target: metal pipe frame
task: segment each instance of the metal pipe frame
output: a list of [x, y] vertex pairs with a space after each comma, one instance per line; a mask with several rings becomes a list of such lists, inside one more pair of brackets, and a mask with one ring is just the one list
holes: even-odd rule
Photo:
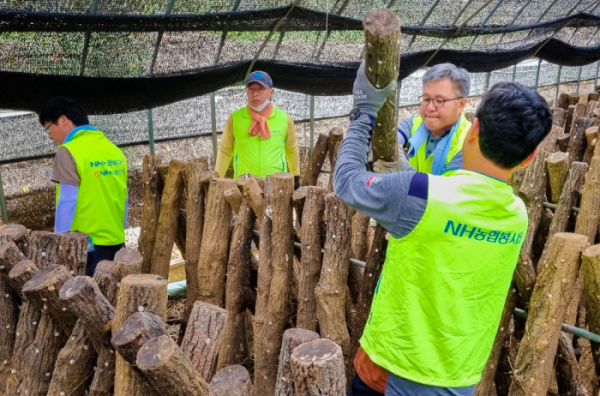
[[5, 197], [4, 191], [3, 189], [3, 185], [1, 173], [0, 174], [0, 209], [2, 220], [4, 224], [8, 224], [9, 222]]
[[213, 157], [213, 166], [216, 166], [217, 150], [218, 145], [217, 140], [216, 115], [215, 95], [214, 91], [210, 95], [210, 101], [211, 121], [212, 135]]
[[[156, 42], [154, 48], [150, 66], [150, 74], [154, 73], [153, 72], [158, 53], [160, 45], [161, 44], [164, 31], [163, 29], [160, 29], [158, 33]], [[172, 10], [174, 6], [175, 0], [169, 0], [169, 2], [165, 11], [165, 16], [166, 16], [170, 15]]]
[[152, 109], [148, 109], [147, 111], [148, 123], [148, 129], [149, 141], [150, 151], [151, 155], [155, 156], [155, 146], [154, 133], [153, 118], [153, 114]]
[[314, 146], [314, 132], [315, 134], [314, 127], [314, 121], [315, 123], [314, 114], [314, 96], [310, 94], [310, 137], [309, 150], [309, 154], [313, 154], [312, 153]]
[[[80, 62], [79, 76], [83, 76], [84, 74], [87, 57], [89, 49], [89, 44], [91, 37], [92, 32], [89, 30], [85, 33], [84, 42], [84, 46], [82, 52], [82, 56]], [[99, 6], [100, 0], [94, 0], [90, 10], [90, 14], [96, 14]]]

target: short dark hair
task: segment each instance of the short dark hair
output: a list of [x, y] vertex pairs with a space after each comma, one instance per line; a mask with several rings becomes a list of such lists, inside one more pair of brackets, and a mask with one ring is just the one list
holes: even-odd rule
[[54, 97], [44, 104], [39, 114], [39, 120], [42, 125], [48, 122], [56, 123], [61, 116], [65, 116], [76, 126], [87, 125], [90, 123], [86, 112], [82, 105], [70, 98], [66, 97]]
[[552, 118], [550, 109], [545, 99], [533, 90], [520, 84], [512, 82], [501, 82], [493, 85], [489, 91], [484, 95], [475, 115], [479, 120], [480, 125], [479, 144], [482, 155], [504, 170], [514, 168], [532, 154], [536, 148], [549, 133], [552, 126]]

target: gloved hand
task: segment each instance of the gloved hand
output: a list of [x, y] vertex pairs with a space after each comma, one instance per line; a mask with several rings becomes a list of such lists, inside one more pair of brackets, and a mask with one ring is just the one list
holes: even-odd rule
[[296, 190], [301, 187], [301, 183], [300, 176], [294, 176], [294, 190]]
[[354, 83], [353, 92], [356, 106], [362, 113], [367, 114], [374, 120], [390, 93], [396, 89], [396, 81], [390, 82], [387, 86], [380, 89], [373, 86], [369, 81], [365, 73], [365, 61], [363, 60], [358, 70], [356, 79]]
[[373, 163], [373, 172], [381, 174], [389, 174], [406, 170], [412, 167], [411, 166], [403, 152], [400, 152], [398, 160], [394, 162], [387, 162], [380, 159]]

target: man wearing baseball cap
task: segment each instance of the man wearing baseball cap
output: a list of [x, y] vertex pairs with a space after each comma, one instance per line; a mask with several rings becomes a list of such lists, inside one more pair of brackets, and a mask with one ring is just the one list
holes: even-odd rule
[[272, 79], [267, 73], [260, 71], [254, 71], [247, 76], [246, 83], [246, 89], [248, 104], [232, 113], [227, 120], [224, 129], [215, 168], [220, 177], [224, 177], [231, 162], [233, 161], [234, 179], [245, 173], [249, 173], [263, 178], [270, 174], [288, 171], [294, 175], [296, 187], [300, 184], [299, 151], [293, 121], [289, 115], [272, 104], [271, 99], [274, 92]]

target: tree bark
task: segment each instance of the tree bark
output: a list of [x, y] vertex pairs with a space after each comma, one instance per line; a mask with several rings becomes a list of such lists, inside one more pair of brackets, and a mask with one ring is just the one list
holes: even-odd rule
[[[567, 152], [569, 156], [569, 161], [582, 161], [586, 148], [586, 144], [585, 133], [586, 129], [592, 126], [593, 122], [593, 118], [579, 117], [581, 118], [574, 119], [574, 123], [570, 133], [570, 138]], [[580, 106], [579, 104], [576, 106]]]
[[550, 132], [543, 140], [539, 145], [538, 148], [541, 151], [546, 151], [549, 153], [554, 153], [557, 149], [557, 141], [558, 137], [564, 133], [564, 129], [561, 127], [553, 125]]
[[[15, 243], [11, 241], [0, 245], [0, 272], [3, 276], [6, 279], [9, 272], [19, 263], [26, 258], [25, 256]], [[20, 295], [21, 295], [21, 290], [14, 290]]]
[[342, 396], [346, 394], [346, 380], [344, 372], [344, 360], [340, 346], [331, 341], [324, 339], [320, 339], [302, 344], [293, 351], [291, 359], [292, 372], [296, 391], [296, 396], [316, 396], [321, 395]]
[[585, 95], [579, 95], [578, 102], [576, 103], [581, 104], [582, 104], [587, 106], [589, 99], [588, 94], [583, 94]]
[[111, 339], [111, 343], [125, 361], [135, 367], [137, 355], [139, 351], [145, 343], [151, 339], [167, 334], [163, 320], [158, 316], [150, 312], [137, 312], [130, 317], [113, 335]]
[[59, 292], [65, 283], [72, 278], [69, 272], [64, 266], [52, 264], [42, 269], [33, 276], [23, 287], [23, 295], [30, 301], [40, 309], [45, 312], [49, 312], [56, 321], [60, 324], [67, 335], [71, 333], [77, 320], [76, 316], [68, 310], [64, 303], [59, 299]]
[[201, 375], [204, 380], [209, 381], [216, 368], [217, 356], [228, 318], [227, 311], [219, 307], [199, 301], [194, 304], [185, 334], [181, 344], [181, 348], [183, 352], [191, 362], [193, 368]]
[[112, 295], [115, 299], [114, 301], [110, 300], [112, 305], [116, 307], [121, 280], [127, 276], [142, 273], [143, 258], [139, 252], [132, 248], [123, 248], [116, 253], [114, 260], [114, 264], [112, 270], [112, 274], [113, 282], [112, 287], [116, 287], [116, 291], [111, 293], [107, 291], [107, 295]]
[[210, 182], [202, 240], [202, 254], [199, 259], [197, 276], [198, 282], [198, 299], [207, 303], [220, 306], [224, 305], [225, 282], [229, 245], [230, 226], [232, 215], [232, 210], [224, 198], [224, 192], [228, 189], [234, 187], [236, 182], [231, 179], [222, 179], [218, 178]]
[[566, 110], [562, 108], [557, 107], [552, 109], [552, 118], [553, 124], [557, 126], [564, 127], [566, 119]]
[[275, 396], [294, 396], [296, 395], [291, 368], [291, 355], [295, 348], [305, 343], [319, 339], [319, 335], [313, 331], [300, 328], [292, 328], [285, 331], [283, 336], [281, 349], [279, 357], [279, 361]]
[[[557, 137], [557, 146], [559, 150], [563, 152], [567, 152], [570, 136], [571, 135], [567, 133], [563, 133]], [[566, 131], [566, 126], [565, 129]]]
[[56, 264], [58, 257], [58, 245], [59, 234], [55, 234], [50, 232], [40, 231], [32, 231], [30, 238], [31, 245], [30, 250], [30, 255], [29, 259], [33, 261], [40, 270], [51, 264]]
[[565, 315], [571, 291], [576, 279], [582, 251], [588, 243], [585, 236], [568, 233], [558, 233], [553, 236], [548, 255], [548, 262], [545, 266], [535, 286], [529, 305], [529, 313], [524, 334], [515, 365], [514, 379], [511, 385], [509, 396], [524, 395], [545, 395], [550, 381], [561, 328], [561, 320]]
[[316, 331], [317, 323], [315, 289], [318, 283], [320, 275], [322, 262], [321, 242], [322, 238], [321, 231], [321, 221], [325, 208], [325, 189], [310, 186], [312, 187], [308, 187], [303, 213], [302, 226], [302, 255], [301, 259], [297, 315], [296, 326], [305, 329]]
[[[351, 246], [351, 258], [366, 262], [369, 247], [368, 244], [369, 239], [370, 217], [359, 212], [356, 212], [352, 217]], [[356, 304], [361, 286], [364, 272], [364, 268], [353, 265], [349, 267], [348, 281], [353, 303]]]
[[349, 359], [349, 347], [350, 337], [345, 316], [345, 294], [348, 274], [351, 231], [351, 220], [349, 207], [333, 194], [328, 194], [325, 198], [325, 220], [327, 224], [326, 240], [320, 279], [315, 291], [317, 302], [317, 315], [321, 335], [341, 346], [345, 358]]
[[181, 199], [183, 192], [183, 174], [186, 164], [180, 161], [172, 160], [169, 165], [169, 169], [163, 191], [160, 208], [160, 213], [158, 223], [154, 248], [152, 256], [151, 273], [164, 277], [168, 277], [171, 256], [176, 237], [181, 206]]
[[242, 194], [237, 187], [231, 187], [224, 192], [224, 197], [226, 201], [227, 201], [233, 212], [233, 213], [237, 215], [244, 199]]
[[209, 384], [209, 392], [210, 396], [253, 396], [254, 392], [248, 371], [245, 367], [238, 365], [233, 365], [218, 371]]
[[[365, 35], [365, 72], [372, 85], [379, 89], [383, 88], [393, 81], [398, 80], [400, 47], [400, 25], [399, 20], [390, 9], [374, 9], [368, 13], [363, 23]], [[396, 97], [395, 90], [388, 97], [382, 108], [378, 113], [375, 123], [372, 142], [373, 148], [373, 160], [382, 159], [386, 161], [396, 161], [398, 155], [396, 121]]]
[[561, 332], [558, 343], [558, 348], [556, 356], [556, 372], [559, 395], [572, 396], [587, 396], [587, 390], [583, 387], [581, 379], [578, 362], [571, 341], [564, 332]]
[[510, 321], [517, 303], [516, 285], [511, 284], [502, 314], [495, 340], [489, 357], [485, 367], [481, 375], [481, 380], [476, 386], [474, 396], [487, 396], [491, 394], [494, 387], [494, 382], [503, 345], [506, 337], [508, 333]]
[[571, 130], [574, 118], [573, 118], [575, 110], [575, 104], [570, 104], [567, 109], [567, 115], [565, 123], [565, 133], [569, 133]]
[[[247, 201], [243, 200], [239, 211], [231, 240], [227, 275], [226, 294], [226, 309], [228, 317], [219, 354], [218, 369], [240, 363], [243, 357], [243, 351], [244, 335], [246, 331], [246, 303], [243, 292], [247, 287], [251, 287], [249, 281], [252, 252], [251, 248], [253, 228], [256, 220], [254, 213]], [[235, 189], [242, 198], [241, 194], [237, 188]]]
[[6, 278], [9, 286], [15, 291], [19, 291], [17, 295], [22, 298], [22, 290], [24, 285], [39, 271], [33, 262], [29, 260], [23, 260], [11, 269]]
[[543, 151], [539, 151], [531, 165], [527, 168], [527, 172], [519, 190], [519, 195], [523, 200], [528, 210], [528, 214], [529, 220], [527, 233], [520, 252], [514, 278], [517, 288], [522, 299], [526, 304], [529, 300], [536, 280], [536, 273], [532, 262], [531, 255], [532, 246], [536, 231], [540, 221], [543, 208], [543, 203], [545, 196], [548, 177], [546, 162], [549, 153]]
[[338, 145], [340, 146], [344, 136], [343, 131], [340, 127], [335, 127], [329, 132], [328, 153], [331, 170], [328, 185], [328, 191], [333, 192], [333, 182], [336, 160], [337, 162], [337, 156], [339, 149]]
[[302, 181], [302, 186], [316, 186], [323, 165], [329, 148], [329, 136], [324, 134], [319, 134], [315, 145], [309, 159], [308, 159], [304, 177]]
[[140, 236], [138, 242], [138, 248], [143, 257], [142, 272], [149, 273], [151, 269], [152, 257], [154, 249], [160, 212], [161, 201], [163, 186], [162, 179], [158, 173], [158, 167], [162, 162], [162, 157], [156, 156], [145, 155], [143, 160], [142, 177], [144, 188], [141, 227]]
[[[593, 332], [597, 334], [600, 332], [600, 245], [594, 245], [586, 248], [582, 254], [582, 268], [584, 272], [584, 281], [585, 285], [584, 289], [586, 294], [587, 304], [587, 314], [586, 318], [589, 331]], [[600, 345], [592, 342], [591, 346], [597, 376], [600, 376]]]
[[587, 117], [593, 117], [594, 110], [600, 106], [600, 104], [598, 101], [590, 100], [587, 107], [586, 112], [584, 116]]
[[165, 335], [147, 341], [139, 352], [137, 358], [137, 366], [143, 374], [148, 382], [153, 386], [157, 394], [179, 396], [209, 396], [209, 385], [193, 367], [192, 364], [183, 352], [172, 339]]
[[245, 174], [240, 176], [239, 176], [236, 183], [244, 198], [249, 204], [253, 210], [258, 220], [262, 222], [263, 214], [263, 202], [264, 196], [263, 187], [260, 186], [258, 179], [250, 174]]
[[25, 256], [29, 256], [30, 248], [30, 241], [29, 232], [26, 227], [16, 224], [9, 224], [0, 228], [0, 245], [11, 241], [15, 243], [19, 249], [23, 252]]
[[86, 263], [87, 263], [88, 235], [80, 232], [68, 232], [59, 234], [58, 235], [58, 259], [56, 263], [66, 267], [72, 276], [85, 275]]
[[562, 191], [569, 167], [569, 161], [567, 153], [555, 152], [549, 155], [547, 159], [547, 163], [549, 182], [551, 193], [551, 201], [554, 203], [558, 203], [559, 198]]
[[[292, 196], [294, 184], [292, 175], [288, 173], [277, 173], [270, 176], [270, 181], [266, 183], [270, 189], [267, 193], [268, 198], [265, 207], [265, 219], [269, 217], [272, 221], [272, 231], [265, 241], [270, 243], [269, 253], [263, 256], [264, 248], [260, 251], [260, 259], [256, 315], [255, 338], [254, 350], [255, 354], [255, 377], [256, 389], [273, 395], [275, 389], [278, 353], [280, 348], [284, 330], [289, 318], [290, 312], [289, 302], [293, 267], [293, 241]], [[270, 227], [263, 222], [263, 227], [261, 231], [261, 247], [263, 244], [263, 237]], [[270, 268], [270, 276], [265, 279], [265, 264]], [[263, 264], [263, 258], [267, 261]]]
[[567, 109], [570, 103], [569, 102], [569, 94], [567, 93], [561, 93], [558, 98], [557, 102], [557, 106], [558, 108]]
[[[10, 370], [11, 357], [12, 357], [18, 318], [18, 312], [17, 301], [11, 288], [3, 278], [0, 278], [0, 366], [0, 384], [6, 384]], [[0, 390], [0, 395], [4, 395], [5, 388]], [[0, 385], [2, 389], [6, 385]]]
[[[165, 319], [167, 306], [167, 279], [163, 277], [151, 274], [143, 274], [141, 275], [129, 275], [121, 280], [120, 296], [118, 300], [112, 325], [112, 331], [115, 332], [120, 328], [127, 319], [137, 312], [151, 312]], [[146, 383], [142, 376], [129, 365], [125, 361], [122, 357], [116, 356], [115, 396], [155, 395], [155, 394]]]
[[587, 164], [579, 162], [573, 162], [568, 173], [551, 223], [547, 239], [536, 269], [537, 274], [541, 273], [546, 261], [546, 258], [553, 235], [558, 232], [566, 232], [571, 216], [572, 210], [579, 198], [579, 192], [584, 181], [588, 168]]

